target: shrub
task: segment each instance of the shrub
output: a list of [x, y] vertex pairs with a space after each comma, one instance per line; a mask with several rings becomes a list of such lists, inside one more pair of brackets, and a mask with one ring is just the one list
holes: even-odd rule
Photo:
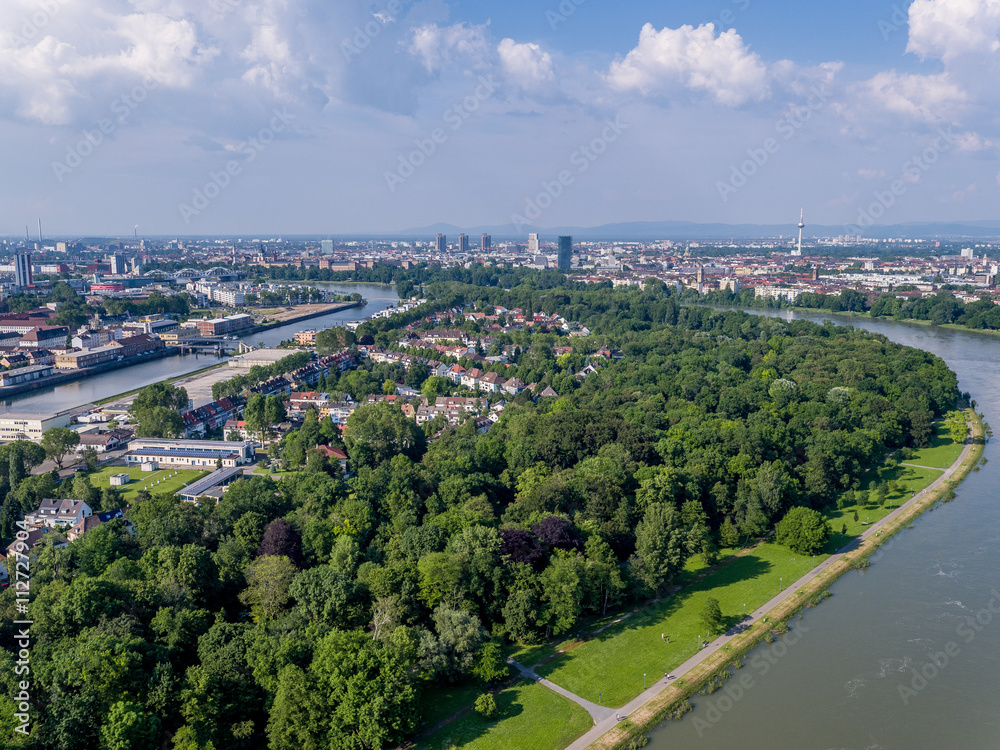
[[495, 718], [498, 712], [498, 708], [494, 696], [490, 693], [482, 693], [476, 700], [474, 706], [475, 711], [481, 716], [486, 719], [491, 719]]

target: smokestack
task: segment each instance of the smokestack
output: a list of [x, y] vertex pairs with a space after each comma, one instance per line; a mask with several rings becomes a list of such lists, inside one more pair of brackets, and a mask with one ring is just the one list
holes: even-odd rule
[[42, 241], [42, 233], [40, 217], [38, 219], [38, 238], [40, 245]]

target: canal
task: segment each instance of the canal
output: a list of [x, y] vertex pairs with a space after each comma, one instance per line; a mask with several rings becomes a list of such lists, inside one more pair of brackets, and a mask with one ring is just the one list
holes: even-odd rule
[[[957, 491], [957, 499], [925, 514], [875, 555], [870, 569], [850, 572], [831, 587], [832, 598], [791, 621], [789, 639], [755, 649], [723, 690], [691, 699], [695, 710], [679, 721], [666, 723], [651, 733], [648, 750], [762, 748], [770, 750], [909, 750], [933, 749], [992, 750], [1000, 746], [1000, 702], [995, 691], [1000, 680], [1000, 515], [997, 489], [1000, 485], [1000, 462], [991, 443], [986, 448], [987, 465], [970, 475]], [[877, 332], [901, 344], [922, 348], [942, 357], [958, 375], [961, 390], [970, 392], [988, 421], [1000, 423], [1000, 338], [956, 330], [858, 318], [833, 320]], [[830, 320], [836, 316], [788, 311], [751, 311], [787, 319]]]
[[[51, 413], [73, 408], [169, 378], [177, 377], [222, 362], [223, 358], [207, 353], [191, 353], [164, 358], [102, 374], [48, 389], [35, 391], [12, 397], [0, 403], [0, 412]], [[321, 329], [368, 317], [400, 301], [394, 286], [367, 284], [333, 283], [317, 282], [313, 284], [339, 294], [359, 293], [369, 302], [365, 307], [348, 309], [308, 320], [290, 324], [241, 338], [248, 344], [271, 346], [293, 337], [295, 332], [309, 328]]]

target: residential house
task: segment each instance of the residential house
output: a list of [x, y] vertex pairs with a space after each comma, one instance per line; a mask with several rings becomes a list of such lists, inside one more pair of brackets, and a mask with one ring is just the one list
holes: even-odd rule
[[496, 393], [501, 391], [506, 381], [498, 373], [488, 372], [480, 379], [480, 387], [481, 389], [491, 393]]
[[29, 526], [54, 528], [58, 527], [73, 527], [81, 520], [92, 515], [92, 510], [86, 502], [72, 499], [43, 499], [38, 509], [26, 515], [24, 521]]
[[[83, 518], [67, 532], [67, 540], [73, 541], [83, 535], [88, 531], [112, 520], [118, 518], [124, 519], [124, 510], [118, 508], [117, 510], [101, 512]], [[126, 520], [126, 528], [132, 532], [132, 523]]]

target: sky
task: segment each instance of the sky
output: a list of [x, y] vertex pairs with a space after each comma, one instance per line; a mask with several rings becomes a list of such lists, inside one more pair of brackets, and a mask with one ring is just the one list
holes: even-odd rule
[[388, 233], [442, 222], [464, 227], [514, 224], [522, 229], [646, 221], [796, 224], [802, 208], [807, 223], [842, 226], [851, 234], [873, 224], [1000, 219], [1000, 0], [845, 0], [835, 3], [794, 3], [789, 0], [632, 1], [580, 0], [372, 0], [5, 0], [0, 9], [0, 235], [18, 235], [41, 218], [45, 235], [343, 235]]

